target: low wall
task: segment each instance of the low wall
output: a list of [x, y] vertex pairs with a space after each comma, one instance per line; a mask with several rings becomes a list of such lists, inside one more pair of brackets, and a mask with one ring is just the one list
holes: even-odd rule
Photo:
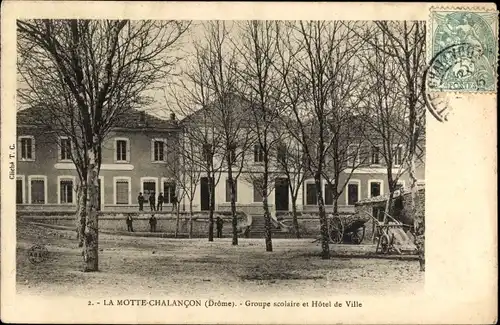
[[[133, 231], [146, 232], [150, 230], [149, 222], [150, 212], [99, 212], [99, 228], [104, 230], [115, 231], [127, 231], [126, 217], [131, 214], [133, 221]], [[17, 211], [18, 220], [58, 225], [76, 228], [76, 223], [75, 214], [61, 211], [56, 212], [50, 211]], [[305, 213], [298, 212], [298, 218], [299, 230], [302, 238], [317, 238], [320, 233], [320, 228], [319, 219], [317, 214]], [[169, 234], [174, 234], [177, 220], [175, 214], [165, 211], [154, 214], [157, 219], [156, 231]], [[193, 216], [193, 237], [205, 237], [208, 232], [209, 222], [208, 213], [196, 212]], [[222, 216], [224, 221], [223, 232], [223, 237], [230, 237], [232, 234], [232, 224], [230, 211], [217, 211], [214, 218], [218, 215]], [[186, 235], [189, 231], [189, 214], [181, 212], [179, 220], [179, 232]], [[293, 233], [293, 220], [291, 213], [279, 215], [278, 219], [286, 225], [288, 225]], [[365, 238], [363, 243], [371, 242], [371, 226], [367, 224]], [[247, 218], [243, 213], [238, 219], [239, 228], [243, 228], [246, 226]], [[293, 234], [289, 235], [293, 238]]]

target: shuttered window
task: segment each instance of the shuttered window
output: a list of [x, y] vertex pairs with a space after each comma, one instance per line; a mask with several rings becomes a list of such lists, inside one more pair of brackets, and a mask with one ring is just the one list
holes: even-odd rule
[[173, 202], [173, 197], [175, 196], [176, 186], [175, 182], [164, 182], [163, 191], [164, 199], [164, 203], [169, 204]]
[[68, 138], [61, 138], [60, 143], [60, 159], [63, 160], [70, 160], [71, 158], [71, 140]]
[[348, 198], [348, 205], [354, 205], [359, 199], [358, 195], [359, 185], [357, 184], [348, 184], [348, 190], [347, 188]]
[[306, 205], [316, 205], [318, 204], [317, 199], [317, 194], [316, 185], [312, 183], [310, 183], [306, 185]]
[[60, 203], [73, 203], [73, 181], [71, 180], [61, 180], [60, 183]]
[[370, 185], [370, 197], [374, 197], [382, 195], [381, 194], [381, 186], [380, 182], [371, 182]]
[[253, 183], [253, 201], [256, 202], [261, 202], [263, 201], [262, 190], [262, 181], [260, 180], [254, 180]]
[[45, 184], [43, 179], [33, 179], [35, 180], [31, 180], [31, 203], [34, 204], [45, 204]]
[[325, 184], [325, 205], [333, 205], [333, 198], [334, 190], [333, 185], [329, 184]]
[[116, 204], [129, 204], [129, 184], [127, 180], [120, 180], [116, 182]]

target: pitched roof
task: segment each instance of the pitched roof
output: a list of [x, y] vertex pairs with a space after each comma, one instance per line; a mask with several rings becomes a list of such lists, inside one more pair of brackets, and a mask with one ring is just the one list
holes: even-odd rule
[[[113, 128], [123, 128], [142, 129], [146, 128], [157, 129], [168, 129], [177, 127], [177, 120], [171, 120], [162, 119], [147, 113], [145, 111], [141, 111], [134, 109], [130, 109], [119, 116]], [[46, 123], [47, 112], [44, 112], [44, 108], [40, 106], [34, 106], [17, 112], [17, 123], [19, 126], [26, 125], [41, 125]]]

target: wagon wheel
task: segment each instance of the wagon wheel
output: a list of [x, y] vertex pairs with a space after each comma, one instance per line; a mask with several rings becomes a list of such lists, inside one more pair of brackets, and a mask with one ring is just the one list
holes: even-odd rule
[[330, 221], [330, 229], [329, 234], [330, 238], [333, 243], [341, 243], [343, 239], [344, 233], [344, 226], [342, 221], [338, 216], [334, 216]]
[[383, 254], [387, 254], [389, 253], [390, 245], [390, 241], [389, 236], [385, 233], [384, 232], [381, 236], [380, 243], [381, 250]]
[[359, 244], [363, 241], [365, 234], [365, 226], [363, 226], [354, 231], [353, 232], [351, 236], [351, 240], [353, 244]]

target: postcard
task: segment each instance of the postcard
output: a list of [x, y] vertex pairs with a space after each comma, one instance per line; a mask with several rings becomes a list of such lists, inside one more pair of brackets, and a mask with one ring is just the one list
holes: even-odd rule
[[497, 322], [497, 203], [496, 126], [498, 35], [498, 13], [493, 3], [387, 3], [6, 1], [1, 6], [1, 318], [3, 322], [152, 324], [173, 323], [220, 324], [425, 324], [448, 323], [485, 324]]

